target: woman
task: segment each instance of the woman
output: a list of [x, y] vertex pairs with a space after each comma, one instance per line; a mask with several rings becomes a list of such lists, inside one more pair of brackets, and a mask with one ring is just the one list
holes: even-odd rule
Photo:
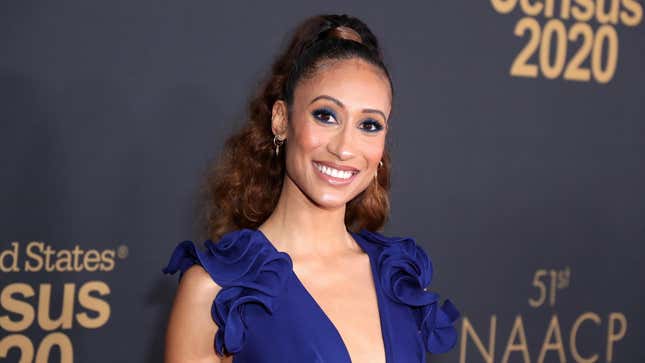
[[207, 240], [205, 252], [188, 240], [177, 246], [164, 273], [180, 272], [180, 281], [169, 320], [165, 352], [166, 362], [212, 362], [215, 352], [223, 362], [276, 362], [425, 362], [426, 351], [440, 353], [450, 350], [457, 340], [453, 324], [460, 314], [448, 299], [440, 307], [438, 294], [427, 290], [433, 271], [427, 255], [412, 239], [387, 237], [375, 231], [384, 225], [389, 209], [388, 195], [390, 164], [385, 142], [392, 102], [392, 83], [375, 37], [362, 21], [342, 14], [310, 17], [297, 28], [286, 51], [274, 63], [271, 74], [250, 104], [248, 125], [227, 141], [224, 157], [208, 183], [211, 193], [208, 223], [212, 240]]

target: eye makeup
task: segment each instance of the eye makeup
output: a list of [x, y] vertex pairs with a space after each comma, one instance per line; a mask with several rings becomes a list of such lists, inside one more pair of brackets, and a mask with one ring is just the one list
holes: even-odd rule
[[[374, 133], [380, 131], [384, 128], [382, 124], [380, 122], [373, 119], [368, 119], [366, 120], [361, 122], [361, 129], [369, 133]], [[368, 125], [365, 128], [364, 125]]]
[[314, 118], [322, 123], [327, 124], [331, 124], [335, 122], [330, 122], [329, 119], [331, 117], [335, 120], [337, 120], [336, 115], [333, 111], [327, 108], [317, 108], [311, 113]]
[[[332, 124], [337, 123], [337, 119], [336, 115], [334, 111], [325, 107], [321, 107], [323, 108], [318, 108], [312, 111], [311, 114], [316, 120], [324, 124]], [[381, 131], [384, 127], [381, 122], [370, 118], [362, 121], [361, 122], [358, 128], [367, 133], [375, 133]], [[334, 122], [329, 120], [333, 118]]]

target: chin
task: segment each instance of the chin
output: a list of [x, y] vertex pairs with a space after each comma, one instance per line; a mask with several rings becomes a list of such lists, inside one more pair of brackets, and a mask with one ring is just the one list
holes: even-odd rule
[[337, 186], [326, 185], [323, 181], [319, 180], [318, 176], [314, 175], [313, 178], [303, 178], [302, 183], [299, 183], [297, 179], [290, 178], [300, 190], [309, 200], [320, 208], [329, 209], [335, 209], [343, 207], [364, 190], [366, 188], [356, 188], [356, 185], [360, 185], [365, 181], [361, 179], [352, 180], [355, 185]]
[[323, 208], [328, 209], [335, 209], [344, 206], [352, 200], [356, 195], [341, 195], [338, 193], [326, 193], [314, 193], [315, 197], [311, 198], [317, 205]]
[[336, 196], [322, 196], [318, 196], [313, 198], [309, 197], [315, 204], [322, 208], [327, 209], [335, 209], [343, 206], [350, 200]]

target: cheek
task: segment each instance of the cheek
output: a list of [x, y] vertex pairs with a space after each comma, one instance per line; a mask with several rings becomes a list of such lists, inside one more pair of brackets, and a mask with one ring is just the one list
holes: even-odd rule
[[311, 122], [301, 121], [294, 130], [292, 142], [296, 144], [300, 156], [304, 156], [304, 153], [318, 149], [326, 143], [326, 134], [318, 127]]
[[383, 155], [384, 148], [385, 142], [384, 143], [384, 137], [377, 140], [371, 140], [371, 142], [367, 143], [363, 149], [365, 157], [369, 162], [371, 164], [378, 164], [381, 159]]

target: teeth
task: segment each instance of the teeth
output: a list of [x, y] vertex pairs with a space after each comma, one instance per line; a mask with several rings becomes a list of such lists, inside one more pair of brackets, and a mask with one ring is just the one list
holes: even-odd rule
[[332, 168], [316, 163], [313, 164], [324, 174], [334, 177], [344, 179], [348, 179], [354, 174], [350, 171], [343, 171]]

